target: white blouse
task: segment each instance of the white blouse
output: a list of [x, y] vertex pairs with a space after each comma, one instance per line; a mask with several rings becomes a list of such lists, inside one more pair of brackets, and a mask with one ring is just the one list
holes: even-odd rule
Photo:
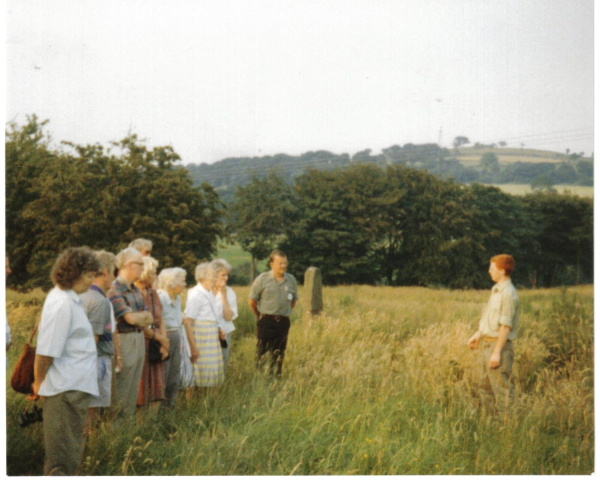
[[235, 292], [231, 288], [227, 286], [226, 289], [226, 295], [229, 305], [233, 312], [232, 320], [228, 321], [224, 319], [223, 312], [223, 299], [220, 290], [215, 297], [216, 301], [219, 328], [226, 334], [228, 334], [235, 330], [235, 326], [232, 321], [238, 317], [237, 298]]
[[82, 301], [73, 290], [65, 290], [55, 287], [47, 296], [44, 303], [38, 335], [36, 353], [54, 359], [39, 390], [39, 396], [53, 396], [63, 392], [73, 390], [99, 395], [96, 376], [89, 375], [96, 372], [97, 352], [92, 327], [85, 312]]
[[184, 314], [184, 318], [189, 318], [200, 321], [213, 321], [216, 323], [218, 320], [218, 310], [216, 304], [216, 300], [213, 294], [207, 290], [199, 283], [198, 285], [188, 290], [186, 306]]

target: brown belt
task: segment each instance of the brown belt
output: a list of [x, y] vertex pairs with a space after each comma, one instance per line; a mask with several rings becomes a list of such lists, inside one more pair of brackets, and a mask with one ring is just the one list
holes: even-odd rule
[[277, 315], [261, 314], [260, 317], [260, 319], [270, 319], [274, 320], [278, 322], [283, 321], [289, 321], [289, 318], [284, 316]]
[[484, 341], [490, 341], [488, 342], [495, 341], [497, 340], [497, 337], [489, 337], [485, 336], [483, 337]]

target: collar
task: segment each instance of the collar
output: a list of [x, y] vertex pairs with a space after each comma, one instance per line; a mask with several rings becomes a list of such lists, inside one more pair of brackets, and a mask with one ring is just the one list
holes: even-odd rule
[[139, 291], [133, 282], [130, 286], [129, 286], [121, 276], [118, 276], [113, 283], [114, 286], [117, 291]]
[[81, 300], [79, 296], [71, 289], [68, 290], [63, 290], [66, 295], [67, 295], [74, 300], [72, 301], [78, 302], [76, 303], [81, 303]]
[[96, 285], [94, 284], [93, 283], [90, 287], [90, 290], [92, 290], [96, 291], [100, 293], [105, 297], [106, 297], [106, 295], [102, 289]]
[[271, 269], [268, 273], [269, 280], [270, 279], [271, 279], [279, 283], [281, 283], [287, 280], [288, 278], [288, 274], [286, 271], [283, 276], [283, 280], [279, 281], [274, 275], [272, 270]]
[[510, 279], [503, 282], [499, 283], [497, 283], [492, 289], [492, 291], [495, 293], [504, 291], [510, 284], [511, 286], [511, 281]]
[[[175, 301], [172, 299], [167, 291], [162, 289], [158, 289], [157, 292], [160, 295], [165, 295], [163, 296], [167, 301], [167, 303], [174, 307], [176, 306], [176, 304], [177, 296]], [[162, 303], [162, 298], [161, 301]]]

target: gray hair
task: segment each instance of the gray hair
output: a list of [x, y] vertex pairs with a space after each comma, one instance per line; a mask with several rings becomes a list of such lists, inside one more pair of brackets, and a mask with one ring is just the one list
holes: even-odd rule
[[140, 279], [142, 281], [147, 281], [147, 278], [150, 271], [155, 270], [156, 270], [159, 264], [159, 262], [155, 259], [150, 256], [147, 256], [142, 258], [143, 264], [143, 270], [141, 274]]
[[118, 269], [122, 269], [129, 262], [135, 257], [141, 256], [141, 254], [136, 248], [128, 247], [119, 252], [116, 256], [115, 262]]
[[134, 248], [140, 251], [145, 248], [152, 250], [153, 244], [150, 240], [142, 238], [137, 238], [129, 244], [129, 248], [130, 247]]
[[166, 268], [161, 271], [158, 277], [158, 285], [160, 289], [167, 290], [172, 289], [176, 286], [182, 281], [186, 282], [185, 281], [186, 277], [186, 271], [179, 267], [172, 268]]
[[196, 281], [200, 283], [202, 281], [209, 278], [209, 273], [212, 272], [216, 275], [217, 273], [215, 268], [209, 262], [205, 262], [198, 265], [195, 270], [195, 277]]
[[98, 260], [100, 266], [98, 271], [97, 276], [101, 276], [105, 273], [107, 269], [111, 272], [114, 271], [115, 266], [116, 262], [116, 256], [112, 253], [103, 250], [99, 250], [94, 252], [94, 254]]
[[226, 260], [221, 258], [222, 259], [217, 259], [212, 261], [211, 264], [215, 269], [217, 273], [224, 270], [228, 273], [231, 272], [232, 268], [231, 266]]

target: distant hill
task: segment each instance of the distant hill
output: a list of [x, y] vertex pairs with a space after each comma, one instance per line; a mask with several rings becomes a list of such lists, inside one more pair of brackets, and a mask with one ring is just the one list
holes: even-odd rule
[[[347, 153], [337, 154], [325, 150], [307, 152], [296, 157], [282, 153], [271, 156], [232, 158], [227, 158], [212, 164], [190, 164], [186, 166], [195, 185], [207, 182], [215, 188], [225, 203], [231, 202], [236, 187], [245, 185], [254, 176], [261, 177], [270, 170], [275, 170], [285, 182], [291, 183], [308, 169], [330, 170], [358, 163], [372, 163], [382, 166], [389, 164], [401, 164], [418, 169], [423, 169], [443, 178], [453, 177], [456, 181], [466, 183], [477, 182], [489, 184], [514, 184], [548, 186], [556, 184], [593, 186], [593, 159], [574, 154], [568, 155], [551, 151], [485, 146], [476, 143], [474, 147], [463, 147], [456, 149], [441, 148], [436, 144], [405, 144], [404, 146], [394, 145], [374, 155], [370, 149], [360, 151], [351, 156]], [[483, 154], [487, 154], [488, 164], [484, 166], [481, 161]]]

